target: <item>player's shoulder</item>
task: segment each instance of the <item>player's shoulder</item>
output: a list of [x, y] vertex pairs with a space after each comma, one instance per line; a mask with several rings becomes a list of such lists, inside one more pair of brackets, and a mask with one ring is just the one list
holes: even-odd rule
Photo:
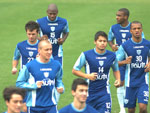
[[85, 51], [82, 53], [89, 53], [87, 54], [94, 52], [94, 49], [90, 49], [90, 50]]
[[23, 45], [27, 44], [27, 40], [25, 40], [20, 42], [16, 45], [19, 46], [25, 46]]
[[113, 29], [114, 29], [121, 26], [119, 25], [121, 24], [115, 24], [110, 27]]
[[67, 23], [67, 19], [61, 17], [57, 17], [57, 21], [61, 21], [62, 22]]
[[50, 63], [55, 64], [53, 65], [61, 67], [61, 65], [59, 61], [57, 60], [55, 60], [51, 58], [50, 61]]
[[68, 105], [64, 107], [59, 110], [59, 113], [68, 113], [70, 108], [71, 108], [71, 104]]

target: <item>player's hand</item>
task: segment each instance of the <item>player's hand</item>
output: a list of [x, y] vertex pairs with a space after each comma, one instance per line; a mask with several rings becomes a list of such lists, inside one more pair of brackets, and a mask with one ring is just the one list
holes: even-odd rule
[[117, 51], [118, 49], [118, 44], [113, 44], [111, 47], [113, 51]]
[[59, 93], [63, 93], [64, 89], [63, 87], [59, 87], [58, 89], [57, 87], [57, 92]]
[[92, 81], [96, 80], [96, 79], [98, 75], [95, 71], [94, 73], [88, 74], [88, 79], [92, 80]]
[[130, 57], [127, 57], [125, 61], [127, 63], [125, 64], [130, 64], [132, 60], [132, 56], [128, 56]]
[[145, 65], [145, 68], [147, 68], [143, 71], [148, 72], [150, 71], [150, 64], [149, 63]]
[[58, 44], [61, 45], [64, 43], [64, 39], [62, 38], [58, 38]]
[[41, 87], [43, 83], [43, 81], [37, 81], [36, 84], [38, 88], [42, 88]]
[[16, 74], [17, 72], [17, 68], [12, 68], [12, 74]]
[[119, 80], [115, 80], [114, 85], [116, 88], [120, 87], [121, 81]]

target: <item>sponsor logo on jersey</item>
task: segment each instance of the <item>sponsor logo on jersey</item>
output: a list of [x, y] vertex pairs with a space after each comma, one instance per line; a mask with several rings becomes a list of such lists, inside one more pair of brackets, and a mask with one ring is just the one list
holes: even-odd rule
[[52, 68], [40, 68], [40, 71], [52, 71]]
[[95, 80], [103, 80], [107, 79], [107, 75], [104, 73], [98, 73], [97, 79]]
[[26, 47], [27, 50], [37, 50], [37, 48]]
[[54, 86], [55, 84], [55, 80], [52, 80], [48, 78], [42, 80], [43, 82], [42, 86]]
[[138, 62], [134, 63], [131, 63], [131, 68], [144, 68], [145, 67], [145, 63], [143, 62], [139, 63]]
[[96, 59], [107, 59], [107, 57], [96, 57]]
[[144, 46], [135, 46], [132, 48], [144, 48]]
[[48, 23], [48, 25], [51, 25], [58, 26], [58, 23]]
[[131, 32], [128, 30], [120, 30], [120, 32]]

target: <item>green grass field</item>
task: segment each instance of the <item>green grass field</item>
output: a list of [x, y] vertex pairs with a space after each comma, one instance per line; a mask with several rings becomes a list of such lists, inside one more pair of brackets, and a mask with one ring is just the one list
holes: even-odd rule
[[[98, 30], [102, 30], [108, 33], [109, 29], [111, 25], [116, 23], [115, 17], [116, 11], [120, 8], [126, 7], [130, 10], [130, 14], [129, 21], [138, 20], [143, 23], [143, 29], [146, 37], [148, 40], [150, 35], [149, 28], [150, 24], [149, 20], [150, 14], [150, 1], [148, 0], [90, 0], [1, 0], [0, 3], [0, 49], [1, 47], [0, 54], [0, 73], [1, 71], [0, 78], [0, 113], [6, 110], [5, 103], [3, 99], [2, 94], [3, 89], [7, 86], [14, 85], [18, 75], [11, 75], [11, 64], [15, 47], [17, 43], [27, 39], [24, 27], [26, 23], [30, 20], [35, 20], [42, 17], [46, 15], [47, 6], [51, 3], [57, 3], [59, 10], [59, 16], [67, 19], [69, 23], [70, 34], [68, 38], [64, 44], [64, 73], [63, 80], [65, 87], [65, 93], [61, 96], [60, 101], [57, 108], [61, 108], [66, 105], [72, 102], [72, 97], [70, 87], [71, 89], [71, 84], [74, 78], [77, 78], [72, 73], [72, 68], [76, 60], [82, 51], [94, 48], [94, 42], [93, 44], [94, 35]], [[119, 113], [119, 107], [116, 94], [116, 89], [113, 85], [114, 78], [112, 74], [110, 81], [111, 85], [112, 103], [112, 113]], [[148, 110], [150, 113], [150, 107], [148, 104]], [[138, 109], [137, 107], [136, 113], [138, 113]], [[110, 49], [109, 47], [106, 49]]]

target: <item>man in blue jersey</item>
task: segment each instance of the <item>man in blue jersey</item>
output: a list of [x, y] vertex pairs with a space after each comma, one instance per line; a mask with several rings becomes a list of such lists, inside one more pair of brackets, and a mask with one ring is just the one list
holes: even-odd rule
[[12, 87], [8, 87], [4, 89], [3, 92], [3, 97], [6, 103], [7, 107], [7, 111], [5, 112], [2, 113], [24, 113], [22, 112], [21, 111], [23, 104], [23, 100], [25, 96], [25, 90], [20, 88]]
[[[131, 38], [132, 34], [131, 36], [130, 29], [130, 22], [128, 21], [129, 15], [129, 10], [126, 8], [122, 8], [117, 11], [116, 16], [117, 24], [112, 25], [109, 31], [108, 38], [108, 42], [113, 51], [117, 51], [119, 46], [126, 41]], [[125, 70], [125, 66], [123, 66], [119, 68], [121, 77], [121, 87], [117, 88], [117, 96], [120, 107], [120, 112], [118, 113], [125, 113], [124, 102], [124, 91], [125, 93], [124, 82]], [[114, 39], [115, 41], [117, 43], [114, 43]]]
[[39, 22], [40, 28], [40, 33], [41, 37], [42, 35], [46, 35], [50, 38], [49, 39], [51, 42], [53, 48], [53, 52], [52, 54], [54, 59], [59, 61], [62, 65], [63, 52], [62, 45], [64, 43], [68, 36], [69, 32], [68, 23], [66, 19], [62, 18], [57, 16], [58, 12], [58, 9], [56, 5], [55, 4], [51, 4], [48, 6], [47, 13], [48, 16], [38, 19], [37, 20], [38, 24]]
[[[81, 53], [73, 68], [72, 73], [78, 76], [85, 78], [89, 80], [89, 95], [87, 99], [87, 104], [91, 105], [93, 107], [98, 111], [101, 113], [106, 113], [104, 112], [110, 113], [111, 111], [111, 97], [110, 93], [109, 84], [110, 68], [112, 67], [115, 77], [116, 80], [114, 85], [117, 87], [121, 86], [120, 85], [120, 74], [118, 64], [115, 53], [112, 52], [105, 49], [107, 46], [107, 42], [108, 42], [106, 33], [102, 31], [100, 31], [95, 34], [95, 39], [94, 44], [96, 45], [95, 48]], [[85, 67], [85, 73], [82, 72], [81, 69], [84, 65]]]
[[[47, 35], [48, 36], [50, 41], [52, 45], [53, 52], [52, 55], [54, 59], [59, 61], [61, 64], [63, 68], [63, 48], [62, 46], [65, 41], [67, 38], [69, 34], [69, 29], [67, 20], [63, 18], [57, 16], [58, 14], [58, 9], [56, 5], [57, 4], [50, 4], [48, 7], [47, 12], [47, 16], [39, 19], [37, 19], [37, 22], [40, 26], [40, 36], [45, 35]], [[55, 92], [57, 100], [57, 102], [59, 101], [60, 95], [56, 90]]]
[[88, 92], [88, 83], [84, 80], [80, 78], [78, 78], [74, 80], [72, 84], [72, 94], [74, 98], [73, 102], [70, 104], [66, 106], [59, 110], [59, 113], [98, 113], [98, 111], [97, 111], [92, 107], [87, 104], [86, 103]]
[[20, 69], [22, 69], [25, 64], [29, 62], [35, 58], [38, 52], [37, 50], [38, 46], [38, 41], [37, 39], [39, 31], [39, 26], [36, 22], [32, 21], [29, 21], [25, 26], [26, 33], [28, 38], [29, 39], [18, 43], [15, 50], [13, 59], [12, 64], [12, 74], [16, 74], [17, 72], [17, 66], [19, 62], [19, 59], [21, 59], [20, 64]]
[[127, 41], [120, 46], [118, 51], [117, 52], [117, 57], [119, 61], [119, 66], [126, 65], [125, 78], [125, 88], [126, 86], [124, 106], [128, 108], [128, 113], [135, 113], [136, 101], [138, 99], [140, 113], [147, 113], [147, 107], [149, 96], [149, 85], [148, 80], [149, 82], [149, 77], [148, 73], [150, 69], [150, 62], [148, 62], [148, 57], [150, 57], [150, 42], [142, 38], [142, 25], [141, 23], [137, 21], [132, 21], [130, 31], [132, 35], [132, 38]]
[[57, 106], [56, 99], [54, 94], [54, 90], [56, 86], [58, 92], [63, 94], [64, 88], [62, 81], [62, 68], [60, 63], [56, 60], [50, 59], [52, 54], [52, 46], [49, 40], [43, 40], [39, 42], [38, 47], [38, 51], [39, 55], [37, 58], [26, 64], [20, 72], [16, 82], [16, 86], [27, 90], [27, 98], [26, 103], [28, 110], [27, 108], [27, 113], [57, 113]]

